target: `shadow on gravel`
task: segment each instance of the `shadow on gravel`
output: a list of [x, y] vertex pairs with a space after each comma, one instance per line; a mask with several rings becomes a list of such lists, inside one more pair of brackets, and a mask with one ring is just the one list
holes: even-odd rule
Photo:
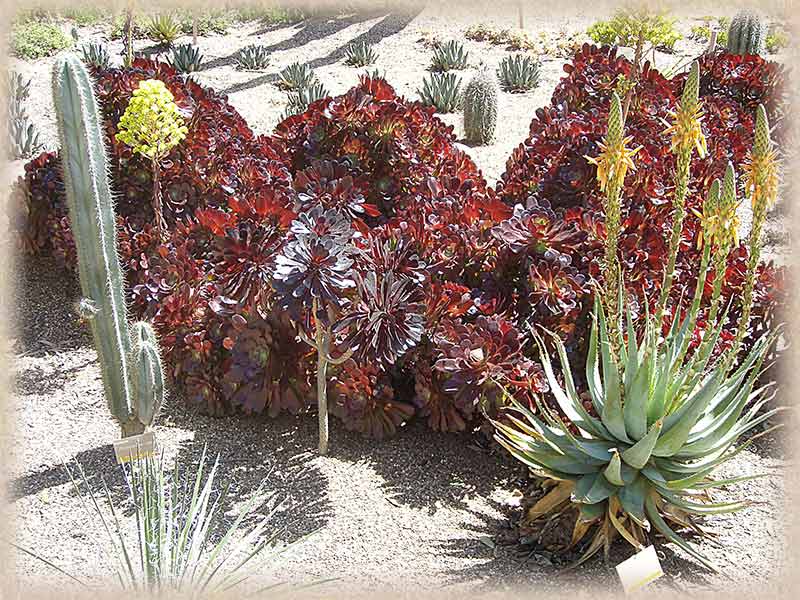
[[[388, 14], [375, 24], [367, 31], [353, 38], [326, 56], [309, 61], [308, 66], [313, 69], [329, 65], [339, 61], [346, 56], [346, 49], [350, 44], [364, 41], [375, 43], [386, 37], [396, 34], [406, 27], [419, 13], [408, 13], [406, 14]], [[220, 91], [221, 94], [228, 95], [277, 81], [278, 71], [262, 75], [250, 80], [231, 86]]]
[[[209, 467], [219, 454], [220, 464], [217, 479], [219, 484], [229, 484], [228, 496], [223, 506], [224, 517], [217, 535], [230, 525], [237, 516], [230, 512], [263, 487], [264, 501], [258, 508], [259, 513], [266, 514], [274, 503], [281, 503], [281, 507], [272, 518], [270, 530], [281, 531], [280, 540], [293, 542], [322, 528], [333, 514], [327, 492], [328, 480], [313, 462], [315, 458], [316, 431], [314, 419], [287, 416], [276, 419], [237, 416], [217, 418], [193, 414], [182, 405], [169, 413], [174, 416], [170, 425], [195, 432], [193, 440], [180, 443], [178, 449], [178, 459], [182, 469], [196, 468], [205, 446]], [[254, 526], [261, 516], [256, 516], [243, 522], [243, 527]]]
[[16, 336], [15, 352], [35, 356], [75, 349], [91, 344], [89, 331], [80, 325], [73, 307], [80, 296], [80, 288], [76, 275], [68, 272], [53, 259], [41, 257], [19, 257], [15, 272], [15, 302], [10, 304], [10, 321], [15, 329], [11, 334]]

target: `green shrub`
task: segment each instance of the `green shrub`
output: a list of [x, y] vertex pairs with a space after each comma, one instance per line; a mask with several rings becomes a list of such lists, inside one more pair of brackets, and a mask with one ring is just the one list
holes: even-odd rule
[[599, 21], [590, 26], [586, 33], [597, 43], [603, 45], [618, 45], [630, 47], [636, 47], [640, 32], [644, 31], [644, 41], [653, 47], [658, 48], [672, 50], [675, 44], [682, 36], [675, 28], [675, 19], [670, 18], [663, 14], [650, 13], [643, 10], [620, 10], [609, 21]]
[[281, 25], [289, 25], [297, 23], [305, 19], [305, 15], [301, 10], [294, 8], [276, 6], [273, 4], [268, 5], [252, 4], [234, 9], [233, 14], [235, 19], [243, 22], [258, 21], [268, 24]]
[[60, 27], [52, 23], [33, 21], [29, 21], [13, 26], [11, 34], [11, 51], [14, 56], [22, 59], [33, 60], [50, 56], [61, 50], [71, 47], [74, 42]]
[[[214, 11], [205, 11], [197, 15], [197, 35], [202, 36], [210, 34], [226, 34], [231, 21], [229, 14], [223, 11], [216, 10]], [[183, 11], [176, 15], [180, 23], [181, 32], [185, 35], [193, 35], [194, 16], [191, 12]]]
[[789, 45], [789, 36], [787, 31], [780, 26], [772, 26], [765, 40], [765, 47], [768, 53], [776, 53]]

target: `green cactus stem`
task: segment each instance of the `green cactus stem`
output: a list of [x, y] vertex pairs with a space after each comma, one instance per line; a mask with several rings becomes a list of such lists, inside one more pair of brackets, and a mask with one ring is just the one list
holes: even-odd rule
[[105, 142], [98, 109], [90, 78], [83, 64], [76, 56], [70, 55], [56, 61], [53, 73], [53, 95], [60, 141], [66, 193], [78, 260], [80, 284], [84, 298], [79, 303], [81, 315], [90, 325], [99, 360], [104, 389], [110, 411], [120, 424], [123, 437], [141, 433], [151, 424], [163, 401], [164, 387], [161, 363], [155, 334], [150, 325], [136, 322], [129, 331], [125, 301], [123, 273], [118, 259], [116, 224]]
[[754, 55], [761, 54], [763, 50], [766, 33], [766, 28], [757, 14], [750, 11], [740, 11], [732, 20], [729, 26], [727, 48], [730, 53], [739, 54], [750, 54]]
[[465, 137], [468, 143], [482, 145], [490, 143], [494, 137], [497, 124], [499, 90], [495, 78], [486, 70], [482, 68], [473, 78], [464, 89], [463, 106]]

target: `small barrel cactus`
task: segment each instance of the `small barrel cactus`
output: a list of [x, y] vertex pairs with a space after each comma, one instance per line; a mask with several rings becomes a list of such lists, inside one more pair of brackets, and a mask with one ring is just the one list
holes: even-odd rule
[[739, 54], [750, 54], [754, 55], [762, 53], [764, 48], [764, 42], [766, 35], [766, 28], [757, 14], [749, 11], [741, 11], [734, 17], [729, 26], [728, 35], [727, 48], [730, 53]]
[[99, 360], [105, 393], [111, 413], [120, 423], [123, 438], [142, 433], [153, 421], [163, 401], [164, 385], [162, 366], [155, 334], [151, 326], [140, 322], [128, 327], [122, 268], [118, 259], [116, 225], [113, 196], [108, 175], [110, 171], [98, 105], [94, 95], [91, 80], [82, 62], [74, 54], [59, 59], [54, 65], [53, 80], [53, 95], [59, 133], [66, 194], [79, 265], [79, 277], [84, 298], [79, 302], [79, 312], [90, 324]]
[[481, 69], [470, 81], [464, 90], [463, 99], [464, 131], [467, 142], [481, 145], [490, 143], [494, 137], [497, 123], [498, 103], [499, 92], [495, 77], [485, 69]]

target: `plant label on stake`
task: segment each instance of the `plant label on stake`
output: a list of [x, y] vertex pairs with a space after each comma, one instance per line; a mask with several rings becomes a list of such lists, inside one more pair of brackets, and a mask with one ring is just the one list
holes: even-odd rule
[[640, 551], [630, 558], [617, 565], [616, 570], [626, 593], [629, 594], [643, 587], [649, 583], [660, 577], [664, 574], [662, 569], [654, 547], [652, 545]]
[[122, 464], [134, 460], [138, 460], [146, 457], [153, 456], [155, 449], [155, 437], [153, 431], [148, 431], [141, 434], [124, 438], [113, 443], [114, 448], [118, 464]]

